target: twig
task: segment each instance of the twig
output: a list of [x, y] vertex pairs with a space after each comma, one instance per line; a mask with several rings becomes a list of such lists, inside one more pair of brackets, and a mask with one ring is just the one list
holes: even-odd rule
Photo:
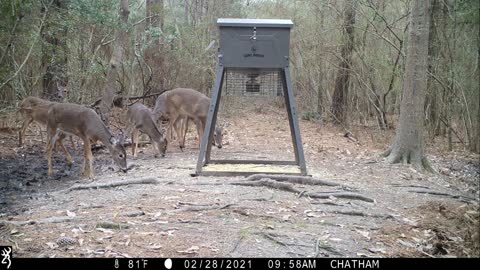
[[220, 206], [216, 205], [204, 206], [192, 206], [187, 208], [179, 209], [177, 210], [180, 211], [200, 211], [215, 210], [219, 210], [227, 208], [236, 204], [232, 203], [229, 203], [231, 204], [227, 204]]
[[38, 220], [17, 221], [12, 221], [0, 220], [0, 224], [8, 224], [21, 226], [24, 225], [44, 224], [52, 223], [56, 223], [69, 222], [75, 219], [72, 217], [49, 217], [51, 218], [47, 218]]
[[245, 237], [244, 235], [240, 235], [240, 236], [235, 243], [232, 249], [229, 253], [230, 254], [234, 252], [236, 250], [240, 243], [243, 239]]

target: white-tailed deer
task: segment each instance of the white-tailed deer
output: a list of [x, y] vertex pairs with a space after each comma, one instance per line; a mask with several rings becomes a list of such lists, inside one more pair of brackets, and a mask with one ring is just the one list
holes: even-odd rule
[[[191, 119], [187, 117], [183, 116], [180, 116], [174, 124], [175, 133], [177, 134], [180, 149], [186, 148], [185, 147], [185, 142], [186, 134], [188, 130], [188, 125]], [[214, 130], [212, 145], [217, 146], [220, 150], [223, 146], [224, 125], [223, 127], [223, 125], [217, 125]]]
[[68, 103], [54, 103], [50, 105], [47, 116], [47, 136], [48, 134], [47, 147], [48, 175], [52, 175], [53, 171], [52, 166], [52, 155], [53, 147], [57, 141], [62, 145], [62, 137], [61, 132], [78, 136], [83, 140], [84, 150], [84, 159], [82, 173], [90, 178], [94, 178], [93, 157], [91, 150], [91, 142], [101, 141], [108, 149], [115, 163], [125, 172], [127, 171], [126, 154], [123, 144], [123, 134], [119, 136], [115, 137], [111, 133], [94, 110], [81, 105]]
[[[46, 126], [47, 122], [47, 114], [49, 106], [54, 102], [36, 97], [29, 96], [24, 99], [21, 103], [19, 107], [18, 112], [22, 115], [23, 121], [22, 127], [19, 132], [19, 147], [23, 146], [25, 138], [26, 131], [29, 125], [34, 121], [42, 126]], [[68, 92], [68, 88], [62, 85], [57, 82], [57, 91], [55, 97], [55, 99], [61, 102], [65, 102]], [[43, 136], [40, 131], [41, 138], [43, 142]], [[73, 145], [73, 140], [71, 139], [72, 147]]]
[[202, 139], [204, 127], [205, 126], [210, 100], [208, 97], [201, 93], [192, 89], [184, 88], [177, 88], [172, 90], [171, 90], [164, 93], [157, 98], [155, 107], [153, 112], [155, 122], [166, 120], [169, 122], [168, 129], [174, 128], [176, 122], [181, 118], [178, 117], [188, 117], [194, 122], [197, 128], [197, 132], [200, 140]]
[[[137, 156], [136, 149], [137, 151], [138, 138], [139, 132], [145, 133], [149, 136], [152, 143], [154, 147], [163, 158], [167, 148], [167, 143], [166, 134], [165, 130], [159, 130], [156, 125], [152, 117], [152, 112], [149, 108], [144, 105], [140, 103], [135, 103], [128, 108], [127, 114], [128, 126], [127, 130], [128, 132], [127, 134], [131, 133], [132, 139], [132, 154], [135, 158]], [[154, 157], [158, 157], [157, 152]]]
[[[43, 126], [47, 126], [47, 116], [50, 105], [54, 103], [40, 98], [34, 97], [26, 97], [22, 102], [19, 108], [18, 112], [21, 113], [23, 119], [23, 123], [21, 128], [19, 132], [19, 147], [23, 146], [27, 129], [30, 124], [35, 121], [37, 123]], [[66, 157], [68, 165], [70, 165], [74, 162], [70, 154], [62, 143], [57, 143], [57, 145], [64, 153]], [[61, 142], [65, 138], [66, 134], [60, 134], [59, 137], [61, 137]], [[73, 140], [70, 135], [70, 141], [73, 148]], [[42, 141], [43, 141], [43, 137], [42, 132], [40, 132]]]

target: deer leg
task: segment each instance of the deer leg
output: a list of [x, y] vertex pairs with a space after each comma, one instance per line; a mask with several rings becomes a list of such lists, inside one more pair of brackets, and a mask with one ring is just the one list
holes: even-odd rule
[[[57, 146], [59, 146], [62, 151], [63, 151], [65, 155], [67, 160], [67, 163], [70, 167], [73, 163], [73, 159], [72, 157], [65, 147], [63, 143], [64, 138], [65, 140], [66, 135], [63, 133], [61, 133], [57, 142]], [[70, 136], [70, 139], [72, 139], [72, 136]]]
[[52, 159], [53, 149], [55, 145], [56, 141], [56, 130], [54, 129], [48, 129], [47, 132], [47, 152], [48, 172], [48, 176], [52, 176], [53, 172], [52, 163]]
[[139, 133], [138, 129], [134, 128], [131, 134], [132, 140], [132, 154], [136, 159], [137, 155], [138, 139]]
[[33, 118], [28, 118], [30, 119], [25, 119], [23, 123], [22, 127], [19, 134], [19, 146], [21, 147], [23, 145], [25, 137], [26, 130], [30, 124], [33, 120]]
[[74, 140], [73, 141], [73, 136], [70, 135], [69, 138], [70, 136], [70, 141], [72, 149], [75, 149]]
[[189, 118], [187, 117], [184, 119], [183, 120], [181, 130], [181, 135], [180, 148], [183, 150], [185, 148], [186, 136], [188, 129]]
[[198, 142], [199, 148], [201, 147], [201, 143], [203, 136], [203, 124], [201, 120], [197, 118], [198, 119], [194, 119], [195, 124], [196, 124], [198, 136]]
[[[88, 176], [89, 178], [93, 178], [92, 154], [91, 149], [91, 144], [89, 138], [82, 138], [84, 142], [84, 157], [83, 170], [82, 175], [84, 176]], [[87, 168], [88, 166], [88, 170]]]
[[39, 131], [42, 143], [44, 142], [43, 137], [43, 135], [41, 127], [38, 123], [37, 121], [36, 125], [37, 123], [37, 127]]

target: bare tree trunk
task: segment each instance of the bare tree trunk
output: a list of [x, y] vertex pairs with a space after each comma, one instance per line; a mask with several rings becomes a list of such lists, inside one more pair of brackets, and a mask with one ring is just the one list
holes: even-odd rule
[[441, 41], [437, 33], [441, 29], [445, 29], [445, 25], [439, 25], [441, 21], [441, 12], [440, 6], [441, 4], [439, 0], [433, 0], [432, 4], [429, 30], [428, 73], [433, 75], [428, 75], [427, 86], [427, 92], [425, 106], [427, 118], [427, 129], [432, 139], [439, 134], [438, 127], [440, 122], [439, 118], [438, 97], [438, 85], [434, 81], [433, 77], [438, 73], [437, 70], [439, 59], [440, 43]]
[[[42, 32], [43, 43], [42, 50], [42, 66], [46, 69], [42, 79], [43, 93], [43, 97], [50, 100], [58, 101], [59, 99], [57, 85], [58, 84], [66, 85], [68, 81], [67, 74], [67, 57], [68, 53], [67, 48], [67, 28], [58, 22], [58, 18], [62, 18], [67, 9], [67, 1], [55, 0], [50, 8], [52, 9], [49, 13], [46, 25]], [[46, 12], [44, 9], [42, 12]]]
[[411, 11], [409, 40], [403, 85], [403, 97], [401, 105], [400, 118], [400, 123], [396, 133], [394, 142], [390, 148], [383, 154], [391, 164], [401, 162], [411, 164], [418, 168], [425, 169], [432, 172], [433, 169], [424, 154], [423, 131], [423, 122], [424, 105], [427, 83], [427, 70], [430, 12], [431, 0], [413, 0]]
[[[166, 72], [165, 74], [164, 69], [164, 63], [162, 39], [163, 32], [162, 35], [159, 37], [155, 37], [155, 38], [149, 48], [146, 49], [145, 54], [145, 62], [149, 65], [151, 69], [153, 74], [151, 82], [152, 82], [152, 85], [147, 85], [148, 89], [144, 89], [144, 91], [148, 91], [152, 88], [159, 92], [163, 91]], [[162, 32], [164, 28], [164, 0], [146, 0], [146, 11], [147, 21], [145, 30], [156, 29]], [[147, 36], [147, 40], [150, 41], [150, 36]]]
[[332, 113], [335, 117], [337, 122], [342, 123], [346, 123], [347, 100], [348, 98], [349, 82], [351, 63], [351, 59], [354, 43], [354, 35], [355, 13], [354, 0], [349, 0], [345, 2], [344, 23], [344, 43], [341, 52], [341, 59], [335, 83], [335, 88], [332, 99]]
[[[319, 66], [319, 80], [317, 88], [316, 86], [317, 94], [317, 112], [320, 118], [321, 119], [322, 119], [323, 107], [323, 93], [322, 93], [324, 85], [324, 76], [323, 62], [325, 61], [320, 61]], [[324, 28], [324, 17], [325, 17], [323, 8], [319, 8], [316, 14], [321, 18], [316, 18], [319, 19], [319, 23], [318, 34], [320, 51], [324, 49], [324, 40], [323, 36], [321, 32]], [[321, 56], [323, 59], [323, 54]]]
[[120, 5], [120, 9], [119, 13], [121, 22], [121, 25], [116, 29], [114, 45], [113, 52], [110, 60], [108, 72], [102, 100], [100, 104], [100, 115], [105, 124], [109, 125], [109, 113], [113, 103], [114, 97], [117, 91], [118, 87], [117, 81], [120, 77], [120, 73], [122, 70], [122, 64], [124, 53], [124, 51], [127, 46], [127, 26], [129, 15], [129, 0], [122, 0]]

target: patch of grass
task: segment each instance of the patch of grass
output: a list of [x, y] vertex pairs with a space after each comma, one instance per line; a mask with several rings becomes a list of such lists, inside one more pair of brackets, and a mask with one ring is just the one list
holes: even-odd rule
[[302, 116], [302, 120], [310, 121], [315, 122], [317, 122], [321, 120], [321, 115], [317, 112], [304, 112]]

